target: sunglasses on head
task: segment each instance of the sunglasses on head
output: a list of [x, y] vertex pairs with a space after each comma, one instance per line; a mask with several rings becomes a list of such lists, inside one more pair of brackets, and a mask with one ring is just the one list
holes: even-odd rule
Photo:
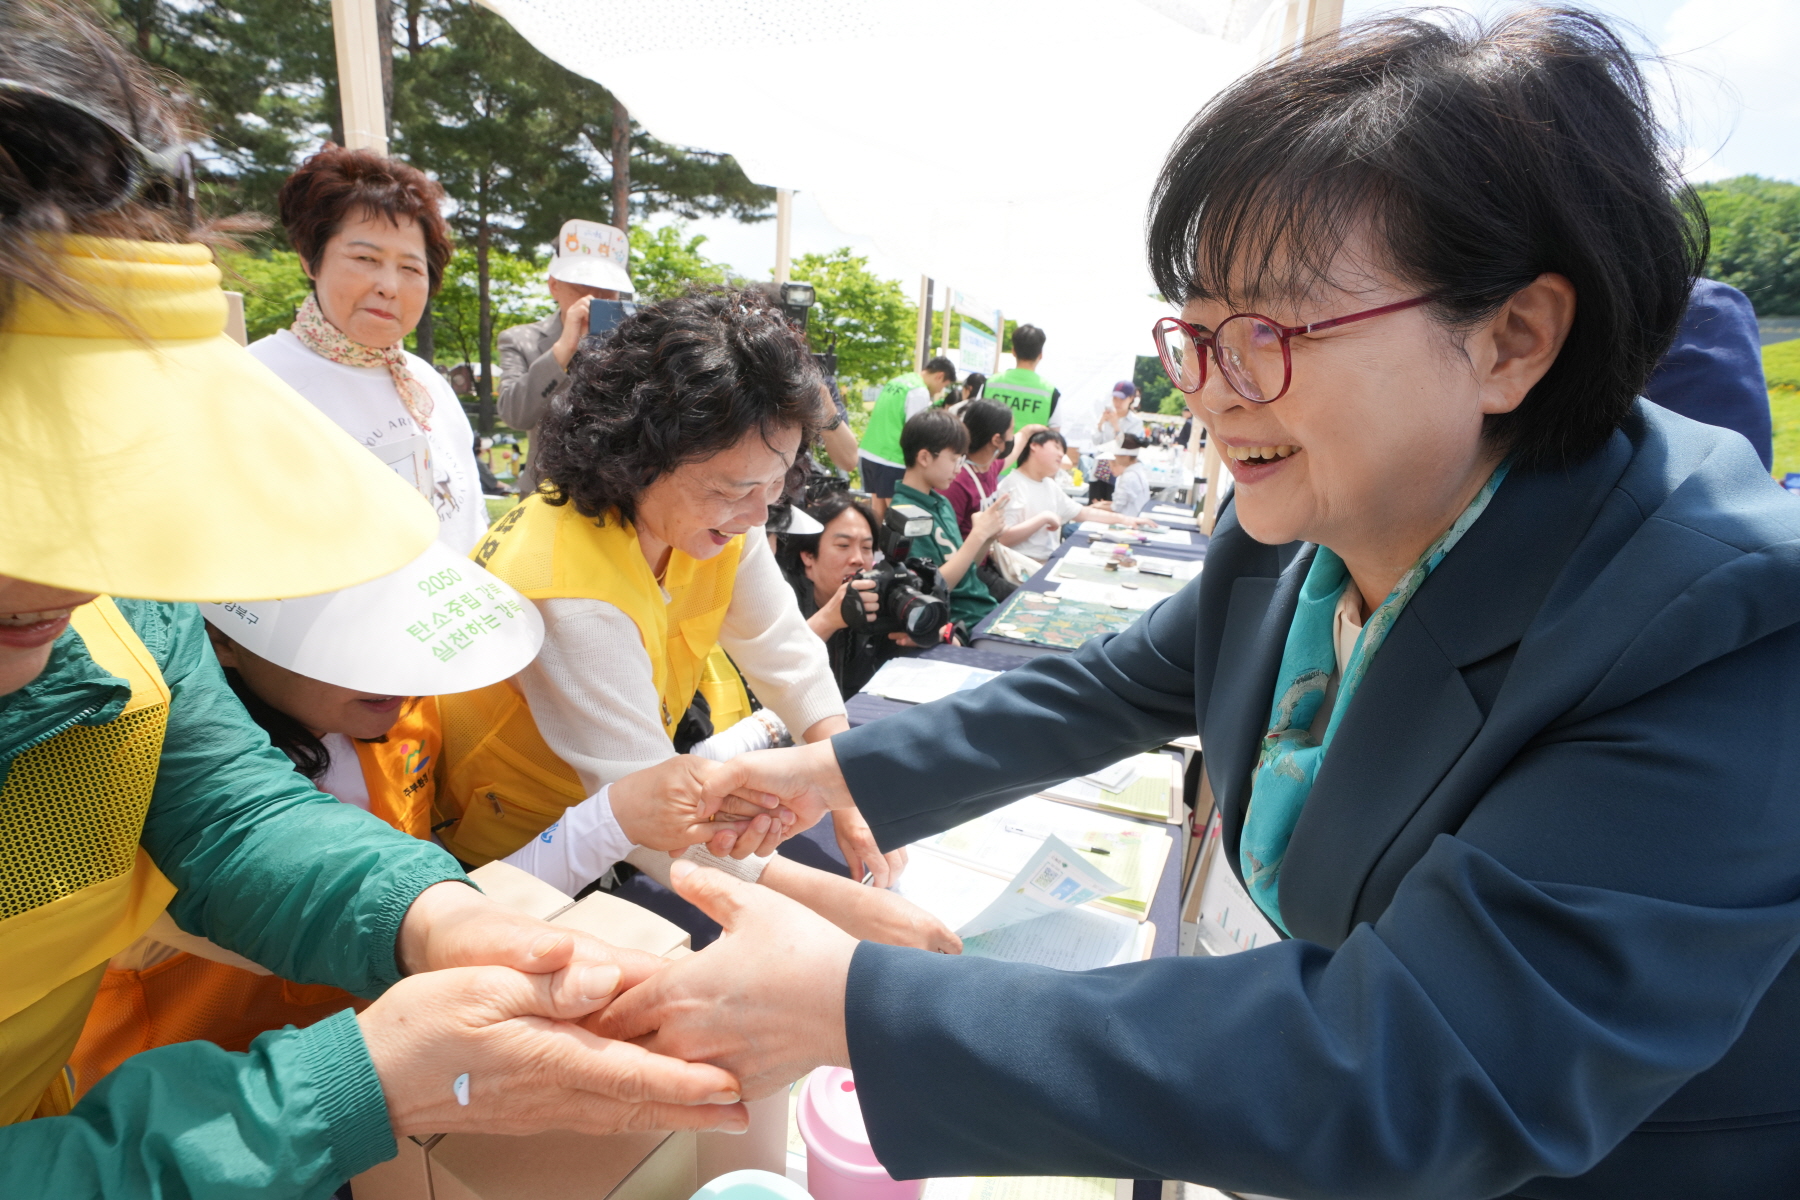
[[[177, 208], [192, 225], [196, 211], [194, 157], [185, 146], [153, 150], [89, 106], [22, 81], [0, 78], [0, 158], [35, 193], [71, 212], [107, 212], [141, 200]], [[65, 152], [70, 139], [92, 145], [94, 153], [72, 157]]]

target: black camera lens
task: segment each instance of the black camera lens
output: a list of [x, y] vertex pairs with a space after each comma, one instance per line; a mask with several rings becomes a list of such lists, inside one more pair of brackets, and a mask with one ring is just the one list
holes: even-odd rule
[[947, 605], [934, 597], [910, 588], [903, 591], [897, 589], [893, 599], [895, 617], [900, 626], [919, 645], [933, 645], [939, 640], [942, 628], [949, 618]]

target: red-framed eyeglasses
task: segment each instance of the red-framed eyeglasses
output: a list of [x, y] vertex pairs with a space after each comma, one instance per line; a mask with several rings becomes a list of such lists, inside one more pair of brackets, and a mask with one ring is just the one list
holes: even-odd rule
[[1239, 312], [1223, 320], [1215, 331], [1204, 332], [1176, 317], [1164, 317], [1152, 329], [1159, 357], [1172, 384], [1183, 393], [1196, 394], [1205, 384], [1209, 348], [1229, 386], [1240, 396], [1255, 403], [1268, 403], [1282, 397], [1290, 386], [1292, 366], [1289, 338], [1412, 308], [1435, 299], [1428, 295], [1348, 315], [1299, 326], [1284, 326], [1261, 314]]

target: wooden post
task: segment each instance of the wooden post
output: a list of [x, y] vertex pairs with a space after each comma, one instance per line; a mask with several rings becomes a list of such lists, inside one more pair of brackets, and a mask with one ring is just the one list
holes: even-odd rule
[[491, 249], [491, 215], [488, 199], [489, 180], [485, 173], [480, 177], [477, 203], [478, 229], [476, 250], [478, 275], [478, 355], [480, 372], [477, 383], [478, 406], [477, 415], [477, 431], [485, 435], [494, 433], [496, 409], [492, 368], [493, 322], [492, 314], [490, 253]]
[[1341, 26], [1342, 18], [1343, 0], [1308, 0], [1305, 27], [1305, 38], [1309, 44], [1315, 39], [1336, 33]]
[[375, 0], [332, 0], [333, 23], [346, 148], [357, 150], [368, 150], [384, 156], [388, 153], [387, 126], [380, 55], [381, 37]]
[[630, 115], [625, 105], [615, 97], [614, 102], [611, 148], [612, 186], [612, 225], [623, 231], [629, 230], [630, 163]]
[[[1209, 436], [1201, 459], [1205, 480], [1204, 505], [1199, 522], [1200, 532], [1210, 536], [1216, 522], [1221, 498], [1223, 465], [1216, 443]], [[1190, 437], [1202, 436], [1202, 427], [1197, 420]]]
[[1284, 10], [1280, 37], [1274, 53], [1271, 57], [1271, 61], [1281, 61], [1292, 57], [1301, 24], [1301, 11], [1307, 0], [1287, 0]]
[[1004, 317], [1003, 310], [995, 310], [994, 350], [993, 363], [987, 374], [991, 376], [998, 373], [1000, 368], [1000, 359], [1004, 337]]
[[944, 325], [943, 338], [937, 349], [938, 353], [950, 358], [952, 330], [955, 308], [955, 291], [947, 282], [943, 290], [945, 301], [941, 311]]
[[928, 351], [932, 324], [932, 303], [933, 283], [929, 276], [921, 276], [921, 287], [918, 308], [918, 324], [915, 342], [915, 370], [922, 370], [929, 355]]
[[793, 198], [793, 190], [783, 188], [777, 190], [776, 243], [776, 258], [774, 270], [774, 280], [778, 285], [789, 282], [791, 271], [791, 237]]

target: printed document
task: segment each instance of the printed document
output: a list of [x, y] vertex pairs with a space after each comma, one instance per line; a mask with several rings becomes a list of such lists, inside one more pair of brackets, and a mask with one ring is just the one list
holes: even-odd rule
[[894, 658], [882, 665], [863, 690], [892, 700], [910, 703], [926, 703], [958, 692], [976, 687], [997, 676], [1000, 672], [944, 661], [921, 658]]
[[1166, 825], [1147, 824], [1035, 796], [1018, 800], [918, 843], [1005, 879], [1018, 874], [1048, 836], [1056, 835], [1087, 861], [1121, 883], [1123, 891], [1095, 902], [1100, 906], [1142, 919], [1159, 882], [1173, 842]]
[[1145, 956], [1154, 927], [1131, 918], [1080, 906], [1118, 885], [1057, 839], [1049, 837], [1012, 880], [1004, 881], [921, 847], [915, 847], [896, 890], [952, 927], [964, 938], [964, 954], [1071, 970], [1084, 970], [1137, 960]]

